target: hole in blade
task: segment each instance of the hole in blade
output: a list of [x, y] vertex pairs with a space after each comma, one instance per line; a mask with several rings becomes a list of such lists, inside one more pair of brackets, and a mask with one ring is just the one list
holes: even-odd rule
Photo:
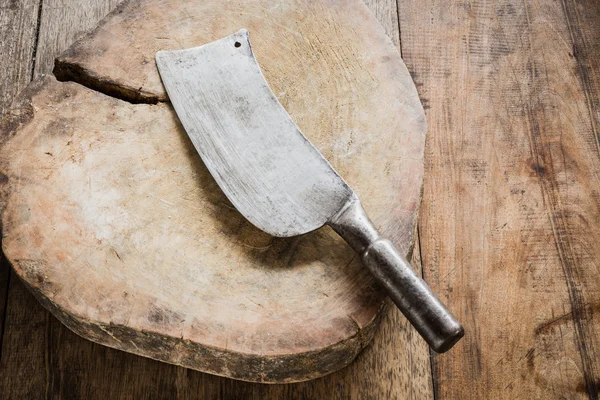
[[234, 44], [235, 47], [238, 48], [241, 46], [241, 43], [236, 41]]

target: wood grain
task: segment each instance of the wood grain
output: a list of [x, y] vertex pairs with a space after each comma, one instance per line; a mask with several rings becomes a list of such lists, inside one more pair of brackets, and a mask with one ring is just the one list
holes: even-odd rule
[[[312, 398], [317, 394], [322, 398], [381, 398], [431, 398], [431, 389], [429, 371], [428, 352], [423, 342], [408, 329], [406, 321], [394, 308], [385, 317], [372, 345], [349, 368], [321, 379], [301, 384], [284, 386], [266, 386], [233, 381], [172, 366], [103, 347], [77, 337], [37, 304], [19, 281], [14, 281], [11, 293], [12, 316], [9, 324], [14, 327], [17, 321], [22, 325], [9, 330], [12, 351], [5, 356], [2, 371], [13, 371], [3, 375], [3, 390], [10, 384], [10, 391], [2, 390], [11, 398], [38, 398], [47, 397], [38, 389], [45, 388], [47, 393], [60, 392], [72, 397], [87, 398], [161, 398], [174, 395], [179, 398], [228, 398], [237, 399], [247, 395], [253, 398], [281, 398], [282, 394], [289, 398]], [[26, 367], [31, 379], [24, 380], [13, 378], [23, 373]], [[53, 23], [63, 29], [71, 29], [69, 25], [63, 25], [58, 18]], [[398, 346], [398, 342], [413, 342], [413, 345]], [[32, 350], [26, 353], [16, 350], [28, 347]], [[381, 21], [387, 26], [397, 24]], [[395, 13], [382, 13], [395, 17]], [[47, 342], [46, 337], [53, 338], [51, 342]], [[386, 379], [376, 379], [381, 375]]]
[[[33, 57], [37, 33], [36, 25], [38, 18], [39, 2], [35, 0], [25, 1], [3, 0], [0, 3], [0, 52], [0, 62], [2, 66], [0, 70], [0, 119], [8, 110], [14, 96], [28, 84], [31, 78], [34, 61]], [[5, 314], [8, 303], [8, 293], [11, 274], [9, 265], [4, 257], [0, 255], [0, 359], [2, 354], [2, 342], [4, 334], [4, 328]], [[0, 180], [6, 178], [0, 174]]]
[[[414, 338], [413, 337], [413, 339], [414, 339]], [[426, 355], [426, 352], [425, 353]]]
[[[0, 367], [0, 371], [11, 371], [0, 376], [0, 390], [8, 398], [44, 399], [50, 397], [92, 399], [118, 398], [123, 400], [176, 398], [183, 399], [362, 399], [396, 398], [421, 400], [432, 398], [431, 379], [428, 374], [429, 362], [427, 350], [420, 354], [413, 349], [398, 346], [398, 332], [414, 341], [420, 340], [406, 325], [405, 319], [395, 310], [387, 313], [371, 345], [347, 368], [313, 381], [283, 385], [266, 385], [243, 382], [206, 374], [141, 357], [102, 346], [83, 339], [71, 332], [47, 311], [41, 307], [25, 287], [17, 279], [11, 288], [12, 299], [23, 305], [18, 313], [11, 313], [9, 323], [14, 328], [9, 331], [6, 342], [10, 349], [17, 349], [21, 351], [7, 351]], [[26, 373], [29, 379], [20, 379]], [[39, 314], [30, 311], [39, 310]]]
[[434, 357], [434, 377], [437, 398], [598, 398], [600, 347], [599, 291], [600, 287], [600, 230], [598, 121], [599, 31], [597, 2], [502, 1], [485, 3], [400, 1], [400, 21], [404, 58], [415, 79], [427, 111], [429, 127], [423, 207], [419, 226], [425, 275], [465, 324], [466, 338], [450, 354]]
[[[0, 71], [0, 116], [10, 109], [10, 104], [17, 93], [21, 91], [31, 80], [34, 76], [51, 71], [55, 55], [64, 50], [84, 32], [95, 26], [100, 18], [116, 5], [117, 1], [107, 1], [87, 2], [83, 7], [79, 2], [57, 1], [49, 0], [45, 2], [34, 0], [23, 1], [3, 0], [0, 4], [0, 35], [3, 39], [0, 43], [0, 51], [3, 67]], [[8, 264], [3, 257], [0, 261], [0, 326], [0, 332], [4, 322], [4, 306], [8, 304], [8, 294], [10, 275]], [[39, 40], [40, 33], [45, 36]], [[2, 346], [0, 333], [0, 352]]]
[[25, 87], [31, 79], [34, 62], [34, 51], [36, 44], [39, 0], [0, 0], [0, 7], [0, 53], [2, 65], [0, 72], [0, 116], [6, 111], [15, 95]]
[[[443, 2], [398, 1], [404, 60], [414, 77], [426, 109], [430, 135], [426, 157], [425, 202], [421, 214], [423, 253], [427, 282], [459, 299], [451, 309], [470, 320], [463, 348], [435, 358], [435, 385], [438, 398], [597, 398], [594, 388], [586, 383], [568, 291], [542, 186], [538, 171], [533, 169], [527, 111], [530, 106], [546, 141], [541, 145], [547, 160], [552, 154], [552, 168], [544, 168], [543, 174], [557, 178], [563, 217], [569, 229], [561, 231], [573, 244], [576, 274], [587, 269], [578, 282], [585, 300], [583, 324], [598, 323], [598, 307], [588, 303], [590, 283], [582, 279], [597, 270], [597, 219], [592, 209], [597, 202], [597, 159], [596, 138], [598, 134], [599, 30], [597, 1], [571, 2], [497, 2], [474, 6]], [[422, 398], [431, 392], [430, 382], [418, 371], [428, 363], [413, 347], [398, 347], [396, 335], [409, 336], [411, 331], [390, 329], [404, 319], [394, 312], [387, 314], [371, 346], [348, 368], [315, 381], [283, 386], [267, 386], [224, 379], [164, 364], [99, 346], [75, 336], [39, 306], [18, 280], [12, 280], [10, 305], [19, 304], [9, 315], [9, 325], [6, 339], [13, 349], [29, 348], [25, 351], [4, 351], [0, 376], [0, 391], [10, 398], [45, 398], [44, 390], [75, 393], [74, 398], [165, 398], [404, 398]], [[394, 15], [386, 10], [377, 12], [380, 2], [372, 2], [377, 15]], [[580, 187], [590, 188], [582, 199]], [[599, 380], [589, 374], [587, 381]]]
[[50, 73], [53, 69], [55, 57], [64, 51], [76, 41], [94, 28], [102, 18], [118, 5], [123, 0], [88, 0], [81, 2], [70, 0], [42, 0], [42, 10], [40, 18], [39, 35], [36, 52], [36, 59], [34, 76]]
[[398, 50], [401, 52], [400, 31], [398, 24], [398, 13], [396, 0], [364, 0], [365, 5], [369, 8], [376, 18], [381, 24], [386, 34], [392, 41]]

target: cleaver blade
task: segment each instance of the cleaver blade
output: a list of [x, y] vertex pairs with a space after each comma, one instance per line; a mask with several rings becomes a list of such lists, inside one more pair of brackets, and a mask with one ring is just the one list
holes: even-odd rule
[[270, 89], [253, 54], [247, 30], [240, 30], [232, 35], [196, 48], [157, 52], [156, 61], [162, 81], [179, 119], [206, 166], [224, 193], [239, 212], [258, 228], [274, 236], [287, 237], [306, 233], [328, 224], [360, 254], [363, 262], [399, 308], [433, 349], [438, 352], [447, 351], [464, 335], [463, 328], [435, 296], [388, 240], [381, 237], [365, 213], [357, 196], [323, 156], [302, 133]]

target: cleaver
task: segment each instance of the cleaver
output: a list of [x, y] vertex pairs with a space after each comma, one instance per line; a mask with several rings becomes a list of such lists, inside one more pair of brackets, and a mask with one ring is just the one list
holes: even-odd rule
[[357, 196], [322, 155], [301, 132], [269, 87], [252, 52], [247, 30], [240, 30], [232, 35], [199, 47], [182, 50], [157, 52], [156, 60], [162, 81], [178, 117], [206, 166], [224, 193], [239, 212], [258, 228], [273, 236], [286, 237], [304, 234], [327, 224], [346, 240], [361, 257], [362, 261], [393, 301], [435, 352], [446, 352], [465, 334], [463, 328], [388, 240], [382, 238], [366, 214]]

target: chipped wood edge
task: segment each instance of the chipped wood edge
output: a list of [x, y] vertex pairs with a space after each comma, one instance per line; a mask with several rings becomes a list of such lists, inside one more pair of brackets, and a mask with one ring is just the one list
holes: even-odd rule
[[81, 47], [85, 45], [87, 41], [94, 37], [113, 17], [121, 13], [135, 1], [131, 0], [124, 0], [112, 11], [102, 18], [96, 27], [76, 41], [66, 50], [61, 54], [55, 58], [53, 71], [52, 72], [58, 81], [66, 82], [69, 81], [74, 82], [109, 96], [136, 104], [144, 103], [151, 104], [155, 104], [159, 102], [169, 102], [168, 98], [140, 88], [136, 88], [113, 80], [109, 77], [97, 74], [79, 64], [75, 61], [81, 52]]
[[305, 381], [325, 376], [349, 365], [372, 340], [381, 319], [382, 311], [387, 305], [383, 302], [372, 320], [353, 335], [337, 343], [319, 350], [292, 354], [283, 354], [275, 356], [264, 356], [247, 354], [201, 344], [193, 341], [149, 331], [141, 331], [119, 324], [109, 324], [91, 320], [71, 312], [52, 301], [43, 291], [44, 277], [35, 273], [29, 274], [26, 267], [21, 269], [24, 260], [14, 260], [7, 258], [16, 274], [41, 305], [49, 311], [68, 328], [76, 334], [95, 343], [160, 361], [228, 378], [249, 382], [272, 384], [293, 383]]

